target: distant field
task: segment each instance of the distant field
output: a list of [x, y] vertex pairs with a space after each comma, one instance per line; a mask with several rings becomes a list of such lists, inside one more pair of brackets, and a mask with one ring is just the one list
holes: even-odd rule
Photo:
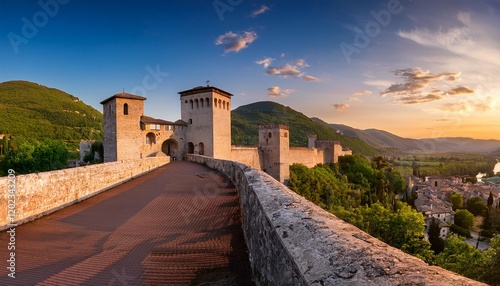
[[[415, 165], [416, 164], [419, 166], [438, 166], [443, 162], [435, 161], [415, 161]], [[395, 163], [399, 165], [403, 165], [412, 166], [414, 161], [412, 160], [396, 160]]]

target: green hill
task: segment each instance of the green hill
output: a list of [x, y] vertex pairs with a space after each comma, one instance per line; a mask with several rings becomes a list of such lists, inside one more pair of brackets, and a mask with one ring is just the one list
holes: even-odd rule
[[67, 146], [74, 146], [82, 139], [102, 140], [103, 136], [103, 117], [102, 113], [84, 103], [76, 97], [57, 89], [51, 88], [35, 83], [24, 81], [10, 81], [0, 83], [0, 133], [6, 133], [20, 138], [40, 140], [50, 139], [59, 140], [66, 142]]
[[315, 122], [305, 115], [290, 108], [274, 102], [264, 101], [266, 102], [259, 102], [239, 107], [231, 112], [232, 125], [232, 145], [243, 145], [258, 146], [258, 126], [272, 123], [288, 125], [290, 128], [290, 145], [293, 147], [303, 147], [307, 146], [307, 134], [317, 134], [318, 139], [335, 140], [340, 141], [343, 147], [348, 147], [355, 153], [371, 156], [378, 155], [378, 151], [358, 138], [354, 138], [338, 134], [326, 124]]

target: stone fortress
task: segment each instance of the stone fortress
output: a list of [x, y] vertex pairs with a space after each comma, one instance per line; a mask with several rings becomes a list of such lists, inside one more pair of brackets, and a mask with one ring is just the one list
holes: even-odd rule
[[109, 162], [149, 157], [170, 156], [171, 160], [182, 160], [186, 154], [195, 154], [215, 158], [237, 161], [264, 171], [282, 183], [289, 178], [289, 166], [294, 163], [301, 163], [311, 168], [320, 163], [336, 163], [339, 156], [352, 154], [352, 150], [344, 150], [338, 141], [318, 140], [316, 134], [308, 135], [308, 148], [289, 148], [289, 130], [288, 126], [274, 124], [259, 126], [259, 147], [239, 147], [231, 145], [231, 100], [232, 94], [218, 88], [206, 85], [179, 92], [181, 109], [181, 119], [174, 122], [158, 119], [144, 115], [144, 102], [147, 98], [127, 93], [119, 93], [102, 101], [104, 118], [104, 161]]

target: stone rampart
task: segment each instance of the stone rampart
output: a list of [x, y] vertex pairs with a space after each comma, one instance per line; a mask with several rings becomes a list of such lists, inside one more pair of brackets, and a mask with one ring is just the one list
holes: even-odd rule
[[430, 266], [421, 260], [392, 247], [376, 239], [355, 227], [341, 220], [293, 192], [268, 175], [241, 163], [195, 155], [187, 155], [187, 159], [207, 166], [226, 174], [235, 185], [239, 193], [242, 215], [242, 222], [245, 238], [249, 252], [254, 277], [257, 285], [410, 285], [454, 285], [485, 285], [435, 266]]
[[15, 179], [16, 185], [16, 201], [15, 208], [9, 208], [8, 189], [9, 181], [8, 177], [0, 177], [0, 230], [5, 229], [10, 222], [8, 216], [9, 210], [15, 209], [15, 220], [17, 224], [24, 223], [95, 195], [108, 189], [169, 163], [171, 157], [151, 158], [120, 161], [60, 170], [22, 175], [16, 175]]

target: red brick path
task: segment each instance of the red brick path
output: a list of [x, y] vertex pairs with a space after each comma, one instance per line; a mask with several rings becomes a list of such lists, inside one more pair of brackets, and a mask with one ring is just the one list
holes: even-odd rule
[[0, 285], [108, 285], [112, 286], [129, 285], [251, 285], [249, 261], [240, 223], [239, 201], [234, 186], [221, 174], [200, 165], [183, 161], [177, 161], [101, 194], [42, 218], [16, 228], [16, 279], [8, 278], [7, 261], [10, 252], [7, 248], [7, 234], [4, 230], [0, 235]]

